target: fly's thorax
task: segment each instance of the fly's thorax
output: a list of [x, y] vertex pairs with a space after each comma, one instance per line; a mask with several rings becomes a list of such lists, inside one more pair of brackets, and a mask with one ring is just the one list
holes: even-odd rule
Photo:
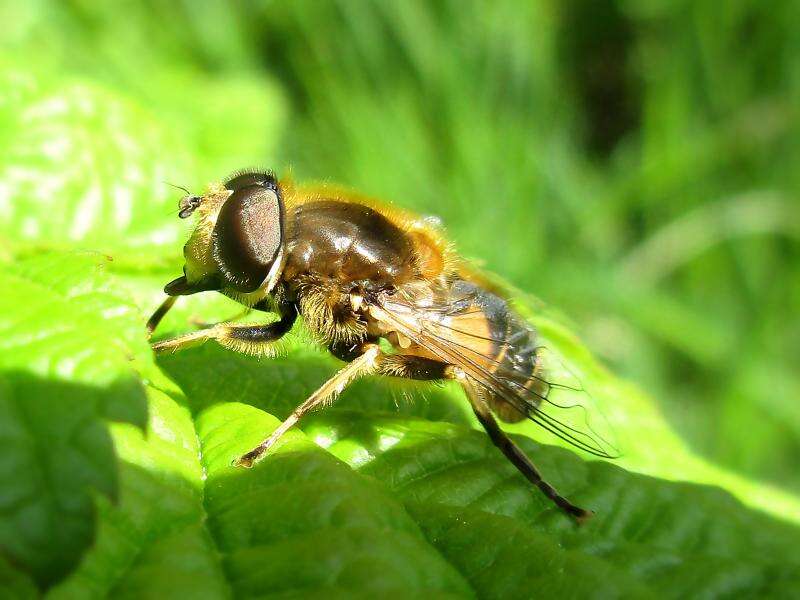
[[375, 286], [397, 284], [408, 280], [414, 275], [416, 268], [414, 247], [412, 241], [404, 230], [377, 209], [361, 204], [331, 198], [311, 199], [295, 207], [291, 221], [291, 238], [287, 245], [286, 279], [301, 275], [311, 275], [343, 283], [363, 281], [370, 281]]

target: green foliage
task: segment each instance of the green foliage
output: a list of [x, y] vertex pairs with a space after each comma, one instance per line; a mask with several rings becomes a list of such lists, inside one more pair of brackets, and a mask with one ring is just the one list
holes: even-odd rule
[[3, 517], [0, 544], [11, 561], [21, 564], [42, 583], [52, 583], [73, 568], [92, 537], [92, 490], [114, 496], [117, 476], [113, 447], [103, 419], [123, 419], [143, 426], [146, 418], [145, 395], [140, 375], [131, 367], [131, 360], [150, 353], [140, 335], [138, 313], [130, 302], [116, 295], [98, 270], [97, 257], [75, 254], [62, 254], [20, 262], [0, 275], [0, 284], [5, 291], [0, 301], [2, 340], [0, 344], [0, 429], [3, 442], [2, 495]]
[[669, 419], [698, 452], [717, 464], [800, 491], [795, 459], [800, 451], [798, 403], [800, 346], [800, 240], [800, 117], [800, 39], [794, 26], [795, 0], [714, 2], [625, 2], [617, 0], [570, 0], [563, 2], [492, 1], [466, 11], [461, 1], [353, 3], [301, 1], [268, 6], [261, 15], [265, 31], [259, 38], [271, 52], [264, 60], [271, 73], [278, 73], [300, 107], [287, 137], [287, 160], [305, 176], [336, 179], [442, 218], [463, 252], [574, 317], [594, 351], [651, 390]]
[[[492, 3], [473, 14], [454, 4], [284, 4], [247, 11], [224, 4], [141, 3], [125, 8], [43, 2], [0, 6], [0, 13], [18, 26], [6, 36], [0, 71], [0, 561], [0, 598], [174, 597], [582, 597], [791, 596], [800, 584], [800, 499], [746, 474], [774, 475], [797, 447], [798, 413], [786, 399], [799, 389], [786, 360], [764, 349], [774, 341], [791, 356], [794, 327], [779, 318], [797, 283], [796, 248], [771, 239], [733, 246], [729, 237], [747, 231], [796, 233], [786, 196], [799, 183], [789, 166], [796, 153], [780, 71], [795, 64], [782, 11], [738, 2], [720, 24], [717, 8], [605, 4], [594, 12], [576, 2], [557, 12], [541, 3]], [[656, 400], [605, 371], [559, 316], [523, 296], [520, 306], [555, 353], [591, 392], [624, 453], [613, 465], [575, 454], [527, 423], [509, 427], [552, 484], [597, 516], [581, 528], [559, 513], [506, 462], [475, 424], [461, 396], [449, 387], [396, 389], [384, 381], [360, 381], [331, 408], [310, 418], [252, 471], [233, 468], [230, 460], [259, 441], [336, 368], [335, 362], [294, 332], [282, 357], [271, 361], [239, 356], [211, 344], [153, 361], [143, 327], [164, 283], [179, 273], [184, 226], [175, 216], [175, 194], [162, 180], [193, 187], [253, 162], [279, 165], [289, 159], [302, 175], [333, 177], [444, 217], [462, 248], [579, 317], [600, 348], [659, 389], [687, 398]], [[597, 30], [610, 31], [630, 64], [616, 76], [637, 133], [592, 130], [587, 104], [598, 90], [585, 83]], [[161, 335], [187, 329], [189, 317], [224, 318], [237, 311], [231, 302], [206, 294], [183, 301], [165, 321]], [[730, 64], [726, 49], [749, 22], [759, 55]], [[753, 295], [766, 274], [776, 271], [768, 296]], [[698, 433], [719, 430], [719, 447], [709, 449]], [[282, 89], [259, 70], [262, 60], [281, 77]], [[691, 210], [705, 197], [731, 198], [718, 205]], [[641, 24], [657, 29], [661, 36], [630, 32]], [[714, 234], [681, 247], [697, 230]], [[693, 23], [692, 36], [669, 24]], [[779, 382], [774, 394], [752, 395]], [[708, 413], [689, 412], [690, 400]], [[46, 53], [32, 42], [47, 39]]]

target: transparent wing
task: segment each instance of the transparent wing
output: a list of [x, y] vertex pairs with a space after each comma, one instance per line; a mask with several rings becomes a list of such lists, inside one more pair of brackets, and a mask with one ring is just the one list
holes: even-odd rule
[[598, 425], [605, 423], [590, 395], [557, 354], [538, 343], [536, 333], [530, 325], [512, 311], [506, 302], [493, 294], [468, 282], [456, 283], [444, 296], [420, 298], [416, 295], [400, 293], [375, 300], [371, 309], [376, 317], [400, 333], [437, 360], [460, 367], [482, 390], [493, 406], [507, 408], [519, 417], [503, 419], [515, 421], [527, 418], [555, 436], [586, 452], [599, 457], [612, 458], [619, 455]]

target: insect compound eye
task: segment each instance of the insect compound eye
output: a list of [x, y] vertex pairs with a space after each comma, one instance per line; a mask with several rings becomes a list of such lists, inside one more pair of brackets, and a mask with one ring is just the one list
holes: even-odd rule
[[258, 185], [248, 185], [236, 189], [224, 203], [219, 212], [212, 236], [214, 257], [223, 276], [232, 287], [243, 292], [254, 291], [264, 282], [280, 250], [282, 241], [282, 203], [278, 190]]
[[236, 191], [245, 187], [256, 185], [277, 191], [277, 182], [273, 172], [269, 171], [260, 172], [254, 171], [246, 171], [235, 174], [225, 182], [225, 188], [232, 191]]

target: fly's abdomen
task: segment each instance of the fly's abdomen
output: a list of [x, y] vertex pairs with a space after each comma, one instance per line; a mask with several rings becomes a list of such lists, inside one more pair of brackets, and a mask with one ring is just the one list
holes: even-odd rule
[[[452, 284], [450, 307], [438, 320], [437, 334], [442, 340], [458, 350], [469, 366], [484, 374], [485, 380], [500, 385], [485, 385], [482, 390], [485, 398], [499, 418], [507, 422], [517, 422], [526, 418], [531, 410], [537, 408], [546, 390], [547, 384], [542, 377], [540, 360], [537, 354], [537, 336], [535, 331], [527, 322], [514, 312], [505, 300], [470, 282], [459, 280]], [[514, 395], [513, 405], [506, 397]]]
[[496, 394], [490, 394], [489, 400], [493, 409], [501, 419], [507, 422], [518, 422], [527, 417], [530, 410], [539, 406], [547, 385], [542, 376], [541, 362], [538, 351], [536, 331], [508, 307], [506, 322], [506, 342], [498, 357], [499, 364], [496, 369], [495, 376], [506, 380], [512, 388], [519, 390], [519, 397], [526, 400], [526, 410], [523, 412]]

